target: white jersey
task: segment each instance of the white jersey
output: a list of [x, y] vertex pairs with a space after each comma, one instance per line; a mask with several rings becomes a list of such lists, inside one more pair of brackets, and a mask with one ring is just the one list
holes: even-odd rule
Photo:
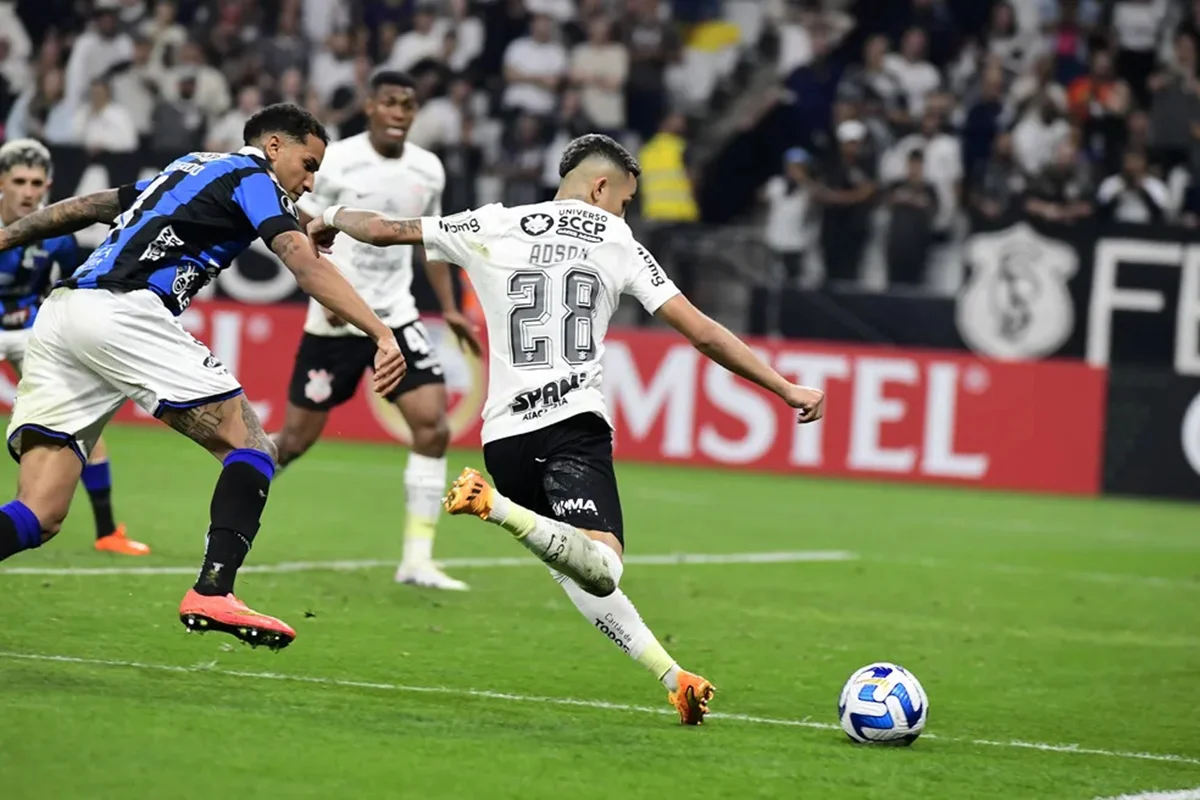
[[[302, 197], [297, 206], [311, 217], [318, 217], [330, 206], [341, 204], [378, 211], [395, 218], [410, 218], [428, 215], [440, 215], [445, 176], [441, 162], [432, 152], [407, 143], [400, 158], [386, 158], [378, 153], [364, 133], [330, 144], [324, 161], [316, 177], [313, 192]], [[393, 329], [417, 320], [418, 312], [411, 292], [414, 253], [411, 247], [376, 248], [342, 235], [336, 238], [330, 257], [379, 317]], [[366, 335], [351, 325], [331, 326], [322, 307], [314, 299], [309, 306], [305, 327], [307, 333], [323, 336]]]
[[600, 415], [611, 425], [601, 388], [601, 366], [605, 333], [622, 294], [632, 294], [652, 314], [679, 292], [650, 253], [636, 241], [624, 220], [581, 201], [565, 200], [508, 208], [495, 204], [446, 218], [422, 218], [424, 242], [428, 256], [457, 264], [467, 271], [486, 317], [490, 355], [488, 392], [481, 438], [484, 443], [536, 430], [588, 411]]

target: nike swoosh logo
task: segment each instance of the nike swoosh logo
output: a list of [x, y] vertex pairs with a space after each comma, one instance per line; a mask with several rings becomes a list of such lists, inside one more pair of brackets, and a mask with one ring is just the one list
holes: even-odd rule
[[546, 463], [546, 459], [542, 458], [536, 458], [535, 456], [534, 460], [538, 463]]

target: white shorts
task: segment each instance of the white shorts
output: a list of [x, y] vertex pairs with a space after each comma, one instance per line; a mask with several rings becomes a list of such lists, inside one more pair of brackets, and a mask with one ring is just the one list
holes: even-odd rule
[[0, 331], [0, 359], [12, 363], [20, 370], [28, 341], [31, 335], [31, 328], [16, 330]]
[[84, 462], [104, 427], [128, 397], [156, 418], [170, 410], [193, 408], [240, 395], [242, 386], [203, 344], [187, 333], [158, 297], [148, 289], [116, 294], [102, 289], [56, 289], [43, 304], [33, 325], [7, 435], [10, 452], [19, 460], [22, 432], [27, 429], [68, 442]]

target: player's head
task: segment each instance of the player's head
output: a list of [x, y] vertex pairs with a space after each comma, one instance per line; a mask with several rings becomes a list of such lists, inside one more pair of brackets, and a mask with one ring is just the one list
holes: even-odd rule
[[588, 134], [571, 141], [565, 148], [559, 163], [560, 184], [558, 197], [580, 199], [617, 216], [623, 216], [637, 189], [641, 166], [635, 157], [611, 137], [600, 134]]
[[385, 156], [398, 157], [402, 151], [409, 129], [415, 118], [419, 105], [416, 92], [416, 80], [406, 72], [385, 69], [374, 72], [369, 81], [370, 91], [365, 104], [368, 132], [372, 145]]
[[245, 124], [243, 132], [244, 143], [261, 150], [270, 163], [281, 186], [295, 200], [312, 189], [315, 174], [322, 162], [329, 137], [324, 127], [311, 113], [293, 104], [281, 103], [267, 106], [251, 115]]
[[51, 185], [51, 156], [46, 147], [34, 139], [18, 139], [6, 143], [0, 149], [0, 218], [6, 225], [29, 214], [38, 209]]

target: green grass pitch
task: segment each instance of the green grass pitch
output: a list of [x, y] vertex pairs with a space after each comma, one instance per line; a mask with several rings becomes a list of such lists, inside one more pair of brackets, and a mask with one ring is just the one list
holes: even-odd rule
[[[250, 649], [226, 637], [186, 635], [175, 612], [200, 557], [216, 463], [164, 429], [114, 428], [111, 434], [117, 512], [135, 537], [153, 544], [154, 556], [135, 561], [91, 551], [92, 519], [82, 490], [63, 533], [46, 548], [7, 561], [0, 577], [0, 795], [7, 800], [58, 798], [670, 798], [1048, 798], [1072, 800], [1200, 786], [1200, 723], [1195, 689], [1200, 660], [1200, 515], [1194, 507], [1134, 501], [1066, 499], [629, 465], [620, 466], [629, 555], [842, 552], [846, 560], [745, 563], [630, 563], [621, 584], [674, 656], [718, 685], [714, 719], [698, 730], [679, 727], [655, 681], [586, 624], [537, 562], [499, 529], [470, 520], [442, 519], [436, 553], [442, 560], [516, 558], [518, 565], [453, 566], [474, 590], [461, 596], [417, 591], [391, 583], [401, 541], [403, 449], [324, 442], [277, 481], [250, 563], [262, 567], [296, 562], [375, 561], [377, 565], [243, 573], [238, 592], [251, 605], [293, 623], [299, 639], [281, 654]], [[855, 747], [835, 728], [837, 693], [851, 671], [875, 660], [892, 660], [916, 672], [931, 698], [928, 734], [910, 748]], [[103, 574], [112, 567], [164, 567], [159, 574]], [[483, 464], [476, 453], [457, 452], [450, 465]], [[14, 486], [15, 468], [6, 460], [0, 471]]]

